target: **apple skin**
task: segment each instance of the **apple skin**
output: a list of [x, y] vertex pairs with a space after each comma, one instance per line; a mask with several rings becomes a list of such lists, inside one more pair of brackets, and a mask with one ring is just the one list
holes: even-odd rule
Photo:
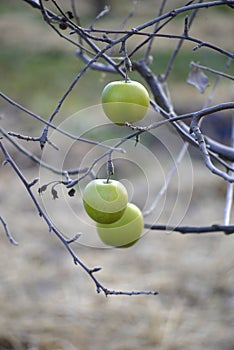
[[84, 207], [88, 215], [95, 221], [101, 223], [109, 224], [114, 222], [120, 219], [124, 212], [127, 206], [128, 200], [128, 194], [126, 189], [123, 184], [116, 180], [109, 180], [108, 183], [106, 179], [95, 179], [88, 183], [84, 190], [83, 195], [83, 201]]
[[124, 125], [125, 122], [129, 122], [131, 123], [139, 121], [143, 119], [147, 112], [149, 105], [149, 95], [145, 87], [141, 83], [134, 81], [113, 81], [106, 85], [102, 93], [102, 106], [105, 113], [108, 118], [114, 123], [118, 125]]
[[96, 224], [97, 232], [99, 236], [103, 243], [107, 245], [116, 247], [121, 248], [126, 248], [131, 246], [137, 242], [140, 237], [144, 227], [144, 221], [142, 213], [140, 209], [135, 205], [131, 203], [128, 203], [127, 207], [122, 217], [117, 221], [111, 224], [102, 224], [98, 223]]

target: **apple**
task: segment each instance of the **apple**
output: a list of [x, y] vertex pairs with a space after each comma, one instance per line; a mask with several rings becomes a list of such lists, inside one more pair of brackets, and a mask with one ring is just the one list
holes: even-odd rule
[[105, 224], [97, 223], [96, 225], [98, 234], [103, 243], [107, 245], [116, 247], [123, 248], [129, 247], [136, 243], [140, 237], [144, 227], [144, 221], [142, 213], [140, 209], [135, 205], [131, 203], [128, 203], [127, 207], [122, 217], [117, 221], [113, 223], [109, 224]]
[[109, 224], [114, 222], [120, 219], [124, 212], [127, 206], [128, 200], [128, 194], [125, 186], [116, 180], [109, 179], [109, 182], [105, 179], [95, 179], [88, 183], [84, 190], [83, 195], [83, 201], [84, 207], [88, 215], [95, 221], [100, 223]]
[[142, 120], [146, 114], [149, 106], [149, 95], [145, 87], [141, 83], [134, 81], [113, 81], [106, 85], [102, 93], [102, 106], [105, 113], [108, 118], [114, 123], [118, 125], [124, 125], [125, 122], [129, 122], [131, 123]]

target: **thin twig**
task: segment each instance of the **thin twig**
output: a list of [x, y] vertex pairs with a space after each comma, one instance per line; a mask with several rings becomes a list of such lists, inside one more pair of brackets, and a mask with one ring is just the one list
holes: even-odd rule
[[12, 143], [13, 146], [23, 154], [40, 166], [47, 169], [56, 174], [66, 176], [66, 174], [71, 175], [75, 175], [86, 172], [88, 168], [69, 169], [65, 170], [61, 170], [57, 168], [56, 168], [49, 164], [45, 162], [22, 146], [22, 145], [17, 142], [13, 138], [8, 135], [11, 133], [7, 133], [3, 128], [0, 128], [0, 133], [8, 140]]
[[201, 65], [194, 62], [192, 62], [189, 64], [193, 67], [195, 67], [209, 72], [220, 76], [234, 81], [234, 76], [227, 74], [223, 72], [212, 69], [212, 68]]
[[[163, 81], [166, 81], [172, 68], [174, 62], [182, 46], [185, 39], [186, 38], [181, 38], [178, 43], [167, 65], [165, 72], [162, 77]], [[190, 29], [193, 22], [196, 16], [199, 9], [194, 9], [189, 20], [185, 26], [183, 35], [186, 37], [188, 37], [188, 30]], [[199, 3], [202, 3], [203, 1], [204, 0], [200, 0]], [[189, 17], [184, 17], [187, 18]]]
[[18, 243], [13, 237], [10, 231], [9, 230], [7, 223], [5, 221], [2, 216], [0, 216], [0, 220], [3, 226], [6, 236], [11, 244], [16, 245], [18, 245]]
[[[150, 38], [148, 45], [145, 52], [144, 59], [147, 64], [149, 61], [150, 52], [151, 52], [153, 44], [155, 37], [151, 37], [153, 38]], [[163, 12], [164, 8], [166, 4], [167, 0], [162, 0], [162, 1], [159, 8], [157, 17], [161, 16]], [[156, 33], [159, 25], [159, 23], [158, 21], [155, 25], [153, 33]]]
[[103, 10], [97, 15], [90, 25], [90, 29], [92, 29], [97, 21], [104, 16], [109, 13], [110, 9], [110, 6], [106, 6], [108, 5], [104, 6]]
[[[90, 144], [99, 146], [104, 148], [113, 150], [113, 147], [96, 141], [85, 139], [81, 137], [78, 137], [62, 129], [50, 122], [44, 119], [38, 115], [29, 110], [18, 103], [1, 92], [0, 93], [0, 97], [4, 98], [7, 102], [19, 109], [21, 110], [28, 115], [29, 115], [37, 120], [38, 120], [47, 126], [68, 137], [74, 140], [84, 142]], [[125, 153], [126, 152], [122, 149], [116, 149], [114, 150], [121, 153]]]

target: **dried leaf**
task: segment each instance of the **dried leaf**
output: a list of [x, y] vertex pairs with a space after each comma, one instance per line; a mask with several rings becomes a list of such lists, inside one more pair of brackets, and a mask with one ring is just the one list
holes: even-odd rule
[[73, 188], [69, 190], [68, 195], [72, 197], [75, 195], [75, 191], [76, 192], [74, 188]]
[[54, 200], [57, 199], [58, 199], [58, 192], [54, 189], [56, 188], [52, 187], [51, 192]]
[[38, 190], [39, 195], [40, 194], [45, 191], [46, 191], [47, 187], [47, 185], [45, 185], [41, 186]]
[[196, 67], [194, 67], [189, 74], [186, 82], [196, 87], [202, 95], [205, 91], [205, 90], [209, 85], [208, 77], [198, 68]]

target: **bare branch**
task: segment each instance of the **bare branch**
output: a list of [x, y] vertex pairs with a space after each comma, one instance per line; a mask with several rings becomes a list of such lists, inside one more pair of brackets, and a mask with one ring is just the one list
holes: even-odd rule
[[173, 232], [178, 232], [182, 234], [200, 234], [205, 233], [222, 232], [226, 235], [229, 235], [234, 233], [234, 225], [222, 225], [214, 224], [210, 226], [179, 226], [159, 225], [153, 225], [145, 223], [145, 228], [148, 228], [152, 230], [162, 231]]

